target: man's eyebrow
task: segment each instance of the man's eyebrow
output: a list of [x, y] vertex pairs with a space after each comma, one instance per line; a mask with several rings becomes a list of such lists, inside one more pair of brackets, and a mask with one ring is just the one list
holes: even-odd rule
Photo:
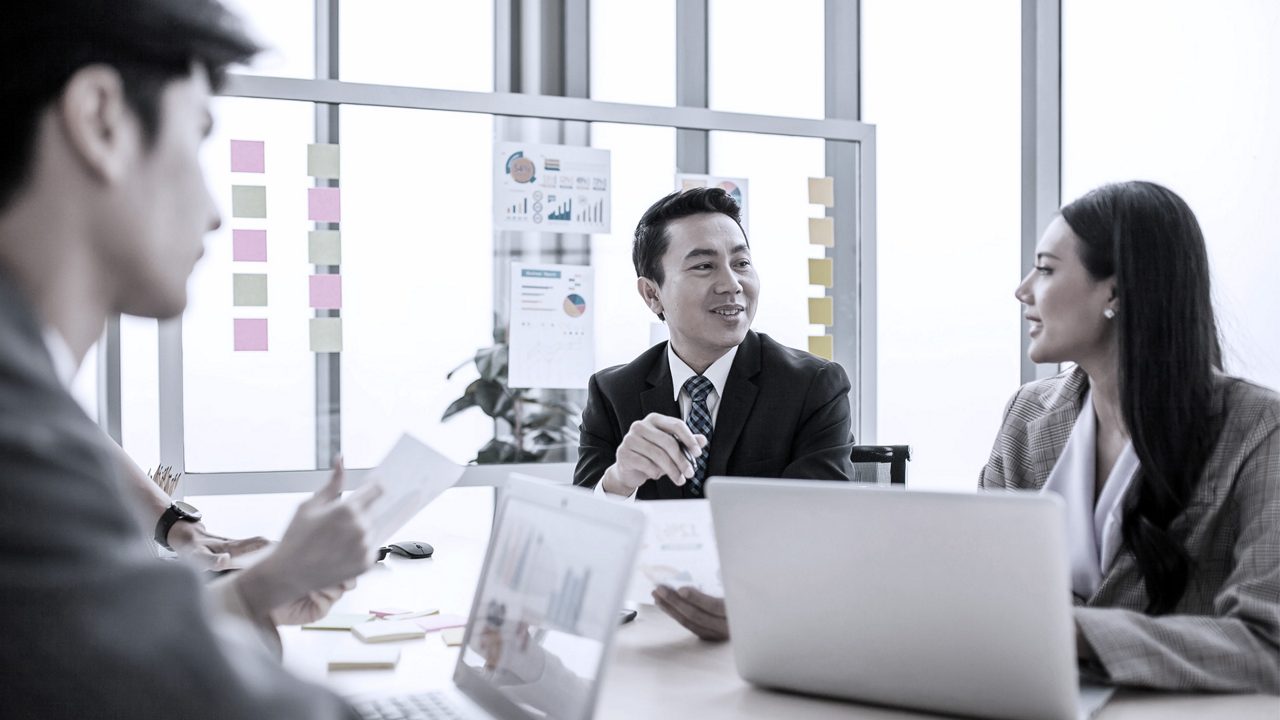
[[1036, 254], [1037, 262], [1043, 257], [1050, 258], [1056, 260], [1060, 260], [1060, 258], [1052, 253], [1045, 252], [1041, 252]]
[[749, 252], [750, 248], [746, 243], [741, 243], [733, 248], [729, 254], [737, 254], [745, 252]]
[[720, 255], [716, 250], [708, 248], [695, 248], [685, 255], [685, 260], [696, 257], [708, 256], [713, 257]]

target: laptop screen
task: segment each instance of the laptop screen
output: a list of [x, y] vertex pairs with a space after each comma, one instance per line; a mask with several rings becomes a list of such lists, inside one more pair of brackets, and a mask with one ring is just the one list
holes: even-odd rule
[[515, 496], [508, 497], [490, 545], [484, 576], [481, 580], [458, 670], [465, 670], [530, 716], [575, 720], [589, 717], [608, 642], [618, 620], [617, 613], [630, 568], [634, 539], [626, 528]]

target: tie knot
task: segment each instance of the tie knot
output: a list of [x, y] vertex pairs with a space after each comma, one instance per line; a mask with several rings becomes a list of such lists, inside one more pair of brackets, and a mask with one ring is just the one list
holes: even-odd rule
[[683, 386], [684, 390], [688, 393], [693, 402], [697, 403], [704, 402], [709, 394], [714, 388], [713, 382], [701, 375], [695, 375], [687, 380]]

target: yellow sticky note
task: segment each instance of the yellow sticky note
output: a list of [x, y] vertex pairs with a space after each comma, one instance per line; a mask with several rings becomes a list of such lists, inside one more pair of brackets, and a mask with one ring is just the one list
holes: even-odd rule
[[826, 287], [833, 287], [833, 260], [829, 258], [822, 258], [820, 259], [809, 259], [809, 283], [812, 285], [820, 285]]
[[466, 627], [458, 627], [456, 628], [447, 628], [442, 630], [440, 634], [443, 641], [447, 646], [458, 646], [462, 644], [464, 638]]
[[308, 176], [320, 178], [340, 178], [340, 152], [339, 145], [333, 144], [309, 144], [307, 156]]
[[834, 223], [833, 218], [827, 217], [809, 218], [809, 243], [830, 247], [834, 246]]
[[809, 177], [808, 182], [809, 203], [813, 204], [817, 204], [829, 207], [834, 207], [834, 185], [833, 178], [829, 177]]
[[335, 353], [342, 352], [343, 337], [342, 330], [342, 318], [338, 317], [310, 318], [310, 350], [314, 353]]
[[249, 306], [255, 306], [259, 307], [268, 305], [268, 275], [262, 274], [234, 273], [233, 278], [233, 305], [238, 307]]
[[809, 322], [812, 324], [829, 326], [834, 325], [833, 299], [831, 297], [809, 298]]
[[341, 232], [336, 230], [311, 230], [309, 234], [309, 248], [308, 261], [315, 265], [328, 265], [332, 266], [341, 265]]
[[822, 336], [810, 336], [808, 339], [808, 349], [811, 354], [829, 360], [834, 360], [833, 338], [827, 334]]
[[232, 216], [236, 218], [267, 218], [266, 186], [232, 185]]

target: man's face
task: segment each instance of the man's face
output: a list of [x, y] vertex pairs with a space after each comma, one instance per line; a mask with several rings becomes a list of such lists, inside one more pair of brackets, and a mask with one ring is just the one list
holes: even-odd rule
[[100, 260], [116, 288], [116, 311], [148, 317], [168, 318], [180, 314], [187, 304], [187, 279], [203, 251], [203, 236], [220, 225], [220, 217], [211, 196], [199, 160], [199, 148], [211, 129], [210, 88], [206, 71], [197, 67], [189, 77], [172, 82], [162, 92], [157, 133], [149, 148], [141, 136], [121, 181], [111, 188], [110, 209], [100, 223]]
[[662, 260], [665, 276], [662, 285], [656, 287], [656, 306], [651, 300], [651, 308], [664, 314], [673, 344], [677, 351], [712, 360], [742, 342], [754, 318], [759, 290], [759, 281], [744, 234], [739, 226], [728, 216], [718, 213], [704, 213], [675, 220], [667, 226], [668, 246]]

